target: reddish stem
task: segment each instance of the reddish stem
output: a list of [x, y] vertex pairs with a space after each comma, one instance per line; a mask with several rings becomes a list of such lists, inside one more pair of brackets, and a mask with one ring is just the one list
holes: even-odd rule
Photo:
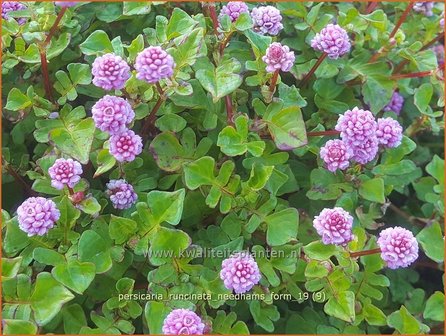
[[402, 24], [404, 22], [415, 3], [416, 2], [410, 2], [400, 18], [389, 36], [389, 40], [393, 38]]
[[278, 78], [279, 74], [279, 70], [276, 70], [273, 74], [273, 76], [272, 76], [269, 88], [269, 91], [272, 93], [274, 93]]
[[73, 188], [72, 188], [68, 186], [67, 186], [69, 193], [70, 197], [71, 196], [75, 193], [74, 192]]
[[325, 136], [339, 135], [340, 133], [339, 131], [333, 130], [326, 130], [328, 131], [323, 131], [307, 132], [307, 137]]
[[68, 8], [62, 8], [60, 12], [59, 12], [53, 25], [50, 30], [49, 34], [48, 34], [46, 39], [44, 43], [45, 46], [49, 44], [53, 35], [54, 35], [58, 28], [58, 26], [67, 9]]
[[378, 5], [378, 2], [370, 2], [365, 12], [365, 14], [369, 14], [375, 10]]
[[370, 255], [382, 252], [380, 248], [374, 248], [376, 249], [367, 250], [363, 251], [353, 252], [350, 253], [350, 257], [354, 258], [357, 257], [363, 256]]
[[396, 74], [391, 76], [390, 78], [392, 79], [396, 79], [413, 78], [417, 78], [424, 77], [432, 75], [432, 71], [430, 69], [429, 71], [419, 72], [403, 74]]
[[13, 177], [16, 182], [17, 183], [22, 185], [26, 195], [30, 196], [34, 196], [38, 194], [25, 182], [25, 181], [8, 163], [4, 162], [3, 163], [3, 164], [7, 172]]
[[141, 135], [144, 140], [146, 140], [148, 135], [149, 131], [150, 130], [154, 128], [154, 124], [156, 120], [156, 115], [158, 111], [165, 99], [162, 95], [158, 99], [158, 100], [150, 113], [146, 119], [141, 131]]
[[321, 64], [326, 57], [327, 57], [327, 53], [323, 53], [311, 69], [305, 76], [302, 80], [299, 85], [299, 88], [304, 86], [309, 79], [314, 73]]
[[49, 100], [54, 103], [54, 100], [52, 94], [51, 84], [49, 76], [48, 65], [48, 64], [46, 56], [46, 51], [45, 49], [41, 49], [40, 51], [41, 67], [43, 79], [43, 82], [46, 95]]
[[215, 35], [218, 35], [218, 20], [215, 5], [214, 3], [210, 3], [208, 4], [209, 14], [212, 21]]
[[221, 57], [222, 55], [223, 57], [224, 51], [231, 38], [233, 34], [233, 32], [230, 32], [222, 42], [221, 42], [219, 50]]
[[225, 102], [227, 114], [227, 121], [228, 125], [233, 125], [233, 110], [232, 101], [230, 95], [226, 95], [228, 96], [225, 96]]

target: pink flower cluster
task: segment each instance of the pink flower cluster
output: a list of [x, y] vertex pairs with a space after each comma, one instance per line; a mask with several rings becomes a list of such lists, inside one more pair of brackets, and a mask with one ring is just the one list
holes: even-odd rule
[[[351, 110], [349, 110], [339, 117], [337, 124], [335, 128], [340, 134], [343, 142], [352, 150], [353, 154], [352, 159], [361, 164], [365, 164], [375, 159], [380, 145], [386, 148], [394, 148], [401, 144], [403, 130], [401, 126], [397, 121], [390, 118], [381, 118], [376, 121], [374, 115], [369, 111], [360, 109], [356, 107]], [[328, 152], [324, 153], [324, 157], [336, 156]]]
[[321, 148], [320, 153], [321, 158], [324, 162], [326, 166], [329, 171], [334, 172], [339, 169], [344, 170], [348, 168], [350, 159], [353, 157], [353, 153], [352, 149], [348, 146], [341, 140], [335, 139], [337, 140], [330, 140]]
[[254, 8], [251, 13], [251, 17], [253, 21], [254, 25], [254, 29], [261, 34], [278, 35], [281, 30], [283, 29], [282, 18], [280, 11], [276, 8], [272, 6], [259, 6], [261, 7]]
[[320, 214], [314, 218], [313, 225], [317, 232], [322, 238], [322, 242], [325, 244], [332, 244], [344, 246], [353, 239], [352, 231], [353, 217], [342, 208], [336, 207], [332, 209], [324, 208]]
[[130, 162], [134, 160], [142, 151], [142, 140], [140, 136], [135, 134], [132, 130], [126, 130], [122, 132], [112, 135], [110, 139], [110, 146], [109, 150], [111, 154], [115, 157], [117, 161], [122, 162]]
[[413, 10], [416, 12], [423, 14], [428, 17], [432, 16], [433, 14], [434, 2], [418, 2], [413, 6]]
[[78, 1], [55, 1], [55, 5], [59, 6], [63, 8], [67, 8], [72, 7], [76, 5], [77, 5]]
[[338, 25], [333, 24], [329, 24], [315, 35], [311, 42], [312, 48], [327, 54], [329, 58], [333, 59], [337, 59], [350, 51], [351, 45], [347, 32], [342, 28]]
[[396, 91], [394, 91], [391, 98], [390, 102], [385, 106], [383, 110], [387, 112], [391, 111], [395, 112], [395, 114], [399, 115], [403, 106], [404, 102], [404, 97], [401, 95]]
[[22, 231], [26, 232], [28, 236], [32, 236], [37, 235], [41, 236], [45, 234], [54, 226], [55, 222], [59, 220], [60, 216], [60, 212], [55, 204], [52, 200], [41, 197], [31, 197], [26, 200], [18, 207], [17, 211], [19, 226]]
[[222, 268], [220, 272], [220, 277], [223, 281], [226, 288], [232, 290], [236, 293], [244, 293], [252, 289], [252, 287], [260, 281], [261, 275], [257, 264], [253, 257], [247, 252], [239, 252], [226, 259], [222, 263]]
[[[27, 9], [27, 7], [23, 4], [17, 1], [3, 1], [1, 4], [2, 14], [1, 14], [3, 19], [7, 20], [11, 17], [7, 14], [14, 11], [17, 11]], [[26, 22], [26, 18], [16, 18], [16, 21], [21, 25], [22, 25]]]
[[121, 133], [127, 129], [127, 125], [133, 121], [135, 114], [131, 106], [128, 101], [122, 98], [114, 96], [106, 95], [99, 100], [92, 108], [92, 115], [96, 125], [101, 131], [113, 134]]
[[175, 309], [170, 312], [164, 320], [163, 324], [162, 331], [164, 335], [202, 335], [205, 329], [205, 325], [202, 321], [200, 317], [194, 312], [190, 310], [186, 309]]
[[295, 59], [294, 51], [290, 51], [289, 46], [284, 46], [277, 42], [273, 42], [266, 50], [266, 55], [261, 58], [267, 64], [266, 71], [272, 73], [278, 70], [286, 72], [290, 71], [290, 70], [294, 63]]
[[104, 89], [104, 90], [121, 89], [125, 86], [126, 81], [131, 77], [130, 68], [126, 61], [124, 61], [121, 57], [111, 53], [109, 53], [95, 59], [92, 66], [93, 84]]
[[402, 267], [406, 267], [413, 263], [418, 257], [418, 242], [411, 232], [401, 227], [395, 227], [391, 228], [387, 228], [381, 232], [377, 242], [381, 250], [381, 256], [389, 268], [394, 269]]
[[221, 22], [221, 20], [224, 15], [228, 15], [231, 20], [231, 22], [235, 22], [242, 13], [249, 13], [249, 11], [248, 7], [244, 2], [238, 1], [233, 1], [229, 2], [221, 8], [219, 15], [219, 19]]
[[66, 186], [72, 188], [79, 182], [81, 178], [80, 176], [83, 172], [82, 167], [80, 163], [72, 159], [67, 159], [61, 158], [56, 160], [54, 164], [47, 170], [51, 178], [51, 185], [58, 190], [62, 190]]
[[175, 66], [174, 58], [159, 46], [150, 46], [138, 54], [136, 58], [135, 67], [137, 71], [136, 77], [141, 80], [145, 81], [149, 83], [154, 83], [158, 82], [162, 79], [170, 78], [173, 74]]
[[120, 179], [122, 180], [111, 180], [107, 185], [107, 193], [109, 196], [114, 208], [119, 209], [125, 209], [129, 208], [137, 201], [138, 197], [134, 190], [133, 186], [125, 181], [126, 180]]

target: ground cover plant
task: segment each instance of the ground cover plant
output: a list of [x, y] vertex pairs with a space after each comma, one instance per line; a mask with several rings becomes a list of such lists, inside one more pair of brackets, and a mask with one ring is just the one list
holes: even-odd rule
[[172, 2], [3, 2], [2, 9], [2, 329], [5, 334], [267, 334], [444, 334], [444, 271], [444, 2], [279, 2], [180, 3]]

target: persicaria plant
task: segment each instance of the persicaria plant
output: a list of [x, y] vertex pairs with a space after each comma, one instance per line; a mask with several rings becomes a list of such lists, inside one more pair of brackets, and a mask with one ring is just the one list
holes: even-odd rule
[[440, 2], [223, 2], [28, 2], [2, 1], [2, 96], [3, 100], [2, 167], [2, 293], [4, 334], [157, 334], [176, 335], [229, 334], [443, 334], [444, 204], [444, 4]]

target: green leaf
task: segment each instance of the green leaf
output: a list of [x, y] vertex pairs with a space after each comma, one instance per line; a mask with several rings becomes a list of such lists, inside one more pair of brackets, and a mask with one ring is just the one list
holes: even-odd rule
[[144, 311], [144, 317], [150, 332], [150, 334], [162, 334], [162, 328], [164, 320], [170, 311], [170, 309], [163, 304], [165, 303], [154, 301], [150, 301], [146, 303]]
[[183, 210], [184, 201], [185, 193], [185, 189], [180, 189], [173, 192], [151, 191], [147, 196], [147, 202], [149, 206], [152, 211], [152, 214], [157, 223], [168, 222], [169, 224], [176, 225], [180, 222]]
[[122, 244], [128, 241], [128, 240], [136, 231], [137, 227], [137, 223], [132, 220], [127, 218], [119, 217], [112, 215], [109, 226], [109, 234], [112, 239], [114, 239], [116, 244]]
[[52, 273], [53, 277], [58, 281], [70, 289], [79, 294], [82, 294], [89, 286], [95, 277], [95, 265], [90, 262], [81, 262], [77, 260], [71, 260], [67, 263], [59, 264], [53, 268]]
[[428, 257], [437, 262], [444, 262], [444, 237], [439, 223], [434, 223], [425, 227], [424, 227], [416, 237], [421, 246]]
[[421, 113], [423, 113], [427, 112], [429, 108], [429, 104], [432, 98], [433, 94], [433, 88], [432, 84], [428, 83], [424, 83], [419, 87], [415, 89], [414, 102], [415, 105]]
[[62, 311], [63, 322], [64, 326], [64, 330], [66, 334], [78, 334], [81, 328], [87, 325], [87, 322], [85, 314], [82, 308], [79, 304], [72, 304], [65, 307]]
[[274, 332], [274, 326], [273, 322], [277, 321], [280, 317], [280, 313], [278, 311], [276, 306], [272, 305], [262, 306], [260, 301], [253, 300], [249, 304], [249, 308], [252, 315], [256, 324], [261, 327], [265, 330], [269, 332]]
[[166, 40], [170, 40], [176, 37], [189, 34], [193, 30], [198, 23], [192, 18], [186, 12], [176, 6], [173, 11], [168, 24], [166, 28]]
[[172, 261], [173, 258], [178, 258], [181, 252], [183, 251], [190, 245], [191, 241], [190, 237], [184, 232], [180, 230], [169, 229], [161, 226], [154, 236], [151, 242], [150, 250], [149, 254], [150, 262], [154, 265], [158, 266], [166, 263]]
[[16, 276], [17, 275], [20, 268], [23, 257], [16, 257], [16, 258], [12, 258], [10, 259], [6, 258], [2, 258], [2, 278], [11, 278]]
[[437, 180], [440, 185], [444, 186], [444, 160], [439, 157], [438, 155], [434, 155], [433, 159], [432, 160], [426, 167], [426, 171]]
[[249, 13], [243, 12], [243, 14], [242, 12], [234, 23], [234, 27], [239, 31], [245, 31], [252, 28], [253, 27], [253, 23], [251, 17]]
[[47, 265], [57, 266], [57, 265], [65, 263], [65, 259], [63, 255], [53, 250], [46, 248], [38, 247], [34, 249], [33, 254], [33, 258], [40, 263]]
[[124, 2], [123, 5], [123, 14], [128, 16], [135, 15], [140, 15], [149, 14], [151, 10], [151, 4], [147, 2]]
[[275, 246], [282, 245], [296, 238], [297, 232], [298, 231], [299, 217], [297, 209], [292, 208], [288, 208], [274, 213], [266, 217], [265, 221], [268, 227], [267, 232], [267, 243], [271, 246]]
[[386, 321], [386, 315], [377, 307], [370, 303], [364, 304], [363, 311], [365, 319], [370, 325], [383, 326], [387, 324]]
[[423, 318], [428, 319], [436, 321], [444, 321], [444, 311], [445, 307], [444, 297], [444, 293], [440, 292], [441, 291], [436, 291], [435, 293], [430, 296], [426, 303], [426, 306], [423, 313]]
[[185, 37], [181, 37], [180, 41], [174, 49], [173, 47], [172, 54], [176, 64], [175, 71], [177, 72], [185, 66], [189, 65], [190, 66], [194, 65], [196, 61], [200, 46], [203, 41], [204, 32], [203, 28], [195, 28], [191, 33], [186, 35]]
[[50, 137], [61, 151], [79, 161], [83, 164], [87, 164], [89, 160], [89, 155], [95, 130], [94, 122], [92, 118], [87, 118], [75, 125], [71, 124], [67, 125], [63, 128], [59, 128], [55, 129], [50, 132]]
[[336, 253], [336, 246], [334, 245], [326, 245], [324, 244], [320, 241], [315, 241], [303, 247], [304, 253], [311, 259], [322, 260], [326, 260]]
[[62, 285], [58, 282], [47, 272], [42, 272], [37, 275], [34, 291], [30, 299], [31, 303], [31, 307], [34, 312], [34, 317], [38, 325], [43, 326], [49, 322], [58, 314], [64, 303], [65, 303], [73, 299], [74, 295]]
[[37, 327], [33, 322], [24, 320], [14, 319], [3, 319], [3, 329], [4, 335], [18, 335], [37, 334]]
[[110, 253], [110, 249], [105, 240], [96, 232], [91, 230], [88, 230], [83, 232], [79, 240], [78, 252], [79, 260], [85, 262], [91, 262], [95, 264], [96, 268], [96, 273], [104, 273], [112, 267], [112, 261]]
[[387, 317], [387, 324], [391, 327], [395, 329], [401, 334], [423, 334], [429, 329], [424, 325], [417, 321], [417, 319], [409, 313], [405, 306], [401, 306], [400, 310], [394, 312]]
[[153, 156], [158, 166], [162, 169], [166, 171], [171, 172], [179, 170], [182, 166], [184, 162], [185, 153], [183, 148], [180, 144], [177, 138], [173, 133], [169, 132], [163, 132], [155, 137], [155, 138], [151, 143], [149, 149]]
[[106, 32], [100, 30], [96, 30], [82, 43], [78, 46], [84, 55], [98, 55], [108, 53], [113, 51], [113, 47], [111, 42]]
[[23, 94], [20, 90], [16, 88], [12, 88], [8, 94], [7, 101], [5, 108], [12, 111], [17, 111], [26, 109], [28, 107], [32, 106], [32, 101], [27, 95]]
[[324, 311], [329, 315], [340, 319], [347, 322], [352, 323], [355, 319], [355, 294], [351, 291], [346, 291], [344, 292], [339, 292], [338, 295], [331, 297], [324, 306]]
[[116, 163], [116, 160], [113, 155], [111, 155], [108, 149], [103, 149], [101, 150], [100, 150], [97, 156], [97, 161], [98, 167], [93, 177], [95, 178], [100, 176], [108, 171], [114, 167]]
[[212, 95], [214, 103], [221, 99], [223, 97], [235, 91], [242, 83], [242, 78], [239, 73], [241, 68], [240, 64], [236, 59], [232, 58], [224, 61], [216, 68], [209, 62], [201, 65], [203, 67], [196, 72], [196, 77], [204, 88]]
[[262, 119], [267, 123], [269, 131], [278, 149], [283, 150], [291, 150], [306, 145], [307, 141], [306, 130], [301, 111], [298, 106], [294, 106], [284, 107], [283, 101], [272, 102], [268, 107]]
[[223, 153], [229, 156], [237, 156], [246, 153], [246, 151], [250, 152], [253, 156], [257, 157], [261, 156], [265, 147], [265, 143], [262, 141], [256, 141], [248, 142], [248, 118], [243, 115], [238, 117], [235, 121], [235, 128], [231, 126], [227, 126], [219, 133], [217, 143]]
[[384, 183], [383, 179], [379, 178], [376, 178], [368, 180], [362, 182], [359, 188], [359, 193], [361, 197], [372, 202], [377, 202], [383, 204], [385, 203], [385, 196]]

